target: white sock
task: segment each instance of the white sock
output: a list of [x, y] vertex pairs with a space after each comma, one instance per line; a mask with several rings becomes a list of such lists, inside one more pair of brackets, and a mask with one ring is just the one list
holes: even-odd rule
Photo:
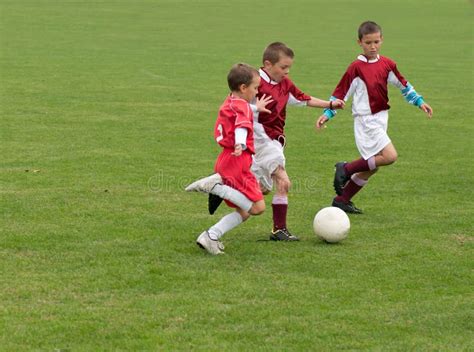
[[241, 215], [237, 212], [233, 212], [223, 217], [219, 222], [214, 225], [208, 230], [209, 236], [211, 239], [216, 240], [220, 239], [225, 233], [231, 230], [239, 225], [243, 222]]
[[358, 177], [357, 174], [353, 174], [351, 177], [351, 180], [357, 185], [361, 187], [365, 186], [368, 182], [368, 180], [365, 180]]
[[230, 201], [241, 209], [248, 211], [252, 208], [253, 202], [247, 198], [244, 194], [237, 190], [226, 185], [216, 184], [212, 189], [210, 193], [217, 195], [222, 198]]

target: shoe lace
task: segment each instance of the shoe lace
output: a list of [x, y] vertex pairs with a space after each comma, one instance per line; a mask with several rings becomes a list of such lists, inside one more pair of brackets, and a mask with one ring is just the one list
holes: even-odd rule
[[283, 230], [286, 235], [291, 238], [295, 237], [295, 236], [291, 234], [287, 228], [284, 228]]
[[222, 242], [218, 240], [217, 242], [218, 248], [222, 251], [224, 251], [225, 247], [223, 243]]
[[290, 238], [294, 238], [295, 236], [291, 234], [287, 228], [279, 228], [281, 229], [277, 229], [273, 231], [272, 230], [273, 234], [277, 234], [278, 232], [282, 232], [286, 237]]

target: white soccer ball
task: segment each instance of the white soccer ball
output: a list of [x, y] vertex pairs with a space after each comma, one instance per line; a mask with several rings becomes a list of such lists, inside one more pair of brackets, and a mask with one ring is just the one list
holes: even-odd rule
[[342, 210], [336, 207], [327, 207], [322, 209], [316, 214], [314, 218], [313, 225], [314, 232], [318, 237], [327, 242], [332, 243], [336, 243], [341, 241], [345, 239], [348, 235], [350, 228], [350, 222], [349, 218], [346, 213]]

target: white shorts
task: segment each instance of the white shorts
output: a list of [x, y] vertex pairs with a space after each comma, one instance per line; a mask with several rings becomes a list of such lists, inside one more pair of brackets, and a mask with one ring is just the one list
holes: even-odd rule
[[354, 129], [355, 141], [360, 154], [365, 160], [377, 154], [388, 145], [392, 142], [387, 134], [388, 120], [388, 111], [384, 110], [372, 115], [356, 116], [354, 118]]
[[266, 138], [261, 138], [255, 139], [255, 153], [251, 169], [259, 182], [266, 190], [271, 191], [273, 187], [272, 173], [280, 166], [284, 168], [285, 166], [285, 157], [283, 153], [283, 147], [277, 140], [271, 140], [267, 135]]

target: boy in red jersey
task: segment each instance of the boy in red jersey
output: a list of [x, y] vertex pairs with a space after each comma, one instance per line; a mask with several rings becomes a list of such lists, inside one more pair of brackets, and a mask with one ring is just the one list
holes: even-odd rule
[[[221, 105], [215, 125], [214, 134], [216, 141], [223, 149], [216, 161], [215, 170], [220, 176], [218, 181], [204, 184], [200, 179], [187, 187], [187, 191], [207, 191], [213, 190], [222, 196], [230, 207], [235, 207], [236, 211], [225, 216], [217, 223], [202, 233], [197, 239], [197, 244], [212, 254], [222, 254], [224, 247], [220, 239], [225, 233], [234, 228], [244, 221], [251, 215], [259, 215], [264, 211], [265, 207], [264, 199], [257, 180], [250, 169], [254, 152], [253, 127], [253, 112], [249, 104], [255, 97], [258, 91], [260, 79], [257, 69], [241, 63], [233, 66], [228, 75], [227, 79], [231, 93]], [[255, 101], [256, 110], [266, 112], [265, 106], [273, 100], [264, 96]]]
[[[361, 188], [367, 184], [369, 178], [377, 171], [378, 167], [393, 164], [397, 159], [397, 152], [395, 148], [387, 134], [388, 114], [389, 109], [387, 84], [390, 83], [399, 88], [407, 102], [420, 108], [431, 118], [433, 113], [432, 109], [399, 72], [394, 61], [378, 54], [383, 41], [382, 31], [380, 26], [373, 22], [368, 21], [361, 24], [358, 30], [358, 43], [364, 52], [348, 68], [334, 91], [330, 99], [342, 99], [346, 101], [353, 95], [352, 113], [354, 118], [354, 125], [355, 141], [361, 157], [349, 163], [341, 162], [336, 163], [334, 186], [337, 195], [333, 200], [332, 205], [341, 209], [348, 213], [359, 214], [363, 212], [350, 201]], [[324, 114], [319, 117], [315, 127], [319, 129], [337, 113], [331, 109], [325, 109]]]

